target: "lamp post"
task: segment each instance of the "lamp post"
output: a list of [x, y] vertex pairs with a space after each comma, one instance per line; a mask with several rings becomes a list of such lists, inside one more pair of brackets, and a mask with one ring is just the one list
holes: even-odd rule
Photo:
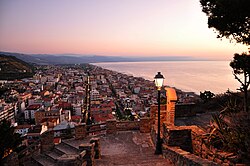
[[158, 99], [157, 97], [158, 103], [158, 129], [157, 138], [156, 147], [155, 154], [162, 154], [162, 141], [160, 137], [160, 91], [162, 87], [164, 79], [163, 74], [162, 76], [161, 72], [158, 72], [156, 76], [155, 74], [154, 81], [155, 79], [155, 84], [157, 88], [158, 94]]

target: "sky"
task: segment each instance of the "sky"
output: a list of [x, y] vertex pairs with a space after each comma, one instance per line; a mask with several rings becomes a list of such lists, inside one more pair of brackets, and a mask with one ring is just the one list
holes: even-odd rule
[[246, 46], [240, 44], [232, 43], [227, 39], [216, 39], [217, 34], [213, 30], [208, 28], [206, 15], [201, 10], [199, 0], [100, 0], [0, 0], [0, 51], [15, 52], [33, 54], [72, 54], [95, 55], [120, 56], [126, 57], [137, 56], [187, 56], [217, 59], [232, 59], [234, 53], [240, 53], [248, 51]]

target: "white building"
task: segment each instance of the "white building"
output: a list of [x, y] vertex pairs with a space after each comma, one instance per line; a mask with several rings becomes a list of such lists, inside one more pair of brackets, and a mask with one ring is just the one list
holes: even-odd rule
[[77, 124], [73, 122], [69, 122], [63, 121], [65, 122], [62, 122], [53, 128], [54, 133], [54, 137], [60, 137], [66, 133], [68, 129], [72, 130], [75, 126]]
[[12, 121], [11, 122], [13, 125], [15, 122], [15, 109], [14, 105], [5, 103], [6, 102], [0, 102], [0, 122], [4, 120]]
[[22, 137], [26, 136], [26, 135], [31, 127], [31, 125], [19, 125], [15, 127], [15, 132], [20, 134], [21, 136]]
[[73, 108], [74, 115], [80, 115], [81, 117], [82, 113], [82, 108], [80, 104], [72, 104]]
[[96, 89], [92, 89], [94, 90], [91, 90], [91, 100], [99, 100], [100, 98], [99, 90], [98, 92]]
[[25, 120], [28, 120], [35, 119], [35, 112], [39, 111], [41, 109], [42, 105], [38, 104], [34, 104], [29, 106], [25, 109], [24, 114]]

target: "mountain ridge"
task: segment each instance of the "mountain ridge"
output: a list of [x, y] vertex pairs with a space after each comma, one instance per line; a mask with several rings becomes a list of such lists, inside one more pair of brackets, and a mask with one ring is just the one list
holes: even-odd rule
[[200, 58], [196, 58], [189, 56], [168, 56], [146, 57], [142, 57], [136, 56], [138, 57], [128, 57], [112, 56], [92, 55], [71, 54], [26, 54], [18, 53], [4, 52], [0, 52], [0, 54], [11, 56], [15, 56], [17, 58], [25, 61], [26, 62], [40, 65], [57, 64], [72, 64], [87, 63], [91, 63], [112, 62], [128, 62], [159, 61], [199, 61], [210, 60], [208, 59]]
[[6, 55], [0, 53], [0, 80], [10, 80], [19, 79], [23, 78], [32, 77], [34, 73], [34, 69], [33, 66], [26, 62], [19, 59], [14, 56], [10, 56]]

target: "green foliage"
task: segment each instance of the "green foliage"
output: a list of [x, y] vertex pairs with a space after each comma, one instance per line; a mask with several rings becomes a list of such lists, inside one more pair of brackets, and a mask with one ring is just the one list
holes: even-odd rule
[[250, 44], [250, 9], [249, 11], [250, 1], [248, 0], [200, 0], [200, 3], [202, 7], [202, 11], [208, 16], [208, 27], [211, 28], [215, 28], [219, 34], [218, 33], [218, 38], [222, 38], [225, 37], [238, 43], [240, 43], [248, 45]]
[[20, 79], [25, 78], [32, 77], [34, 73], [34, 67], [31, 65], [13, 56], [9, 56], [1, 54], [0, 55], [0, 69], [1, 67], [0, 75], [0, 79], [5, 80], [9, 80]]
[[200, 97], [205, 103], [209, 101], [211, 101], [211, 99], [216, 95], [210, 91], [203, 91], [205, 92], [200, 92]]
[[124, 111], [125, 115], [124, 118], [125, 120], [134, 121], [134, 117], [131, 112], [131, 109], [125, 109]]
[[229, 101], [226, 101], [224, 107], [221, 111], [220, 114], [223, 115], [228, 115], [232, 113], [236, 113], [241, 111], [242, 110], [243, 110], [241, 99], [240, 101], [239, 99], [232, 96], [227, 100]]
[[210, 129], [209, 133], [204, 135], [203, 139], [208, 148], [211, 149], [211, 147], [221, 150], [234, 153], [236, 155], [237, 155], [239, 160], [245, 160], [249, 159], [250, 155], [250, 132], [249, 128], [250, 122], [250, 113], [243, 111], [242, 102], [236, 94], [230, 94], [225, 96], [227, 96], [227, 100], [226, 104], [222, 110], [217, 114], [213, 114], [211, 121]]
[[16, 151], [14, 150], [20, 145], [22, 141], [20, 137], [20, 134], [16, 133], [14, 133], [14, 127], [10, 126], [10, 122], [9, 122], [5, 120], [0, 123], [0, 160], [2, 159], [12, 151]]
[[[240, 91], [244, 92], [244, 100], [245, 108], [244, 106], [245, 111], [248, 111], [248, 88], [250, 84], [250, 55], [245, 54], [247, 53], [242, 53], [241, 55], [239, 54], [235, 54], [234, 57], [233, 61], [230, 62], [230, 65], [233, 69], [233, 74], [235, 78], [239, 83], [240, 81], [241, 86], [239, 90], [242, 90]], [[242, 75], [243, 79], [240, 78], [240, 75]]]
[[250, 117], [249, 113], [245, 112], [239, 112], [237, 113], [233, 113], [229, 115], [215, 114], [212, 118], [212, 123], [210, 132], [208, 136], [208, 141], [209, 145], [219, 149], [237, 154], [241, 160], [248, 159], [250, 154], [250, 133], [249, 129], [250, 121]]
[[120, 109], [119, 110], [119, 106], [118, 103], [115, 103], [116, 107], [116, 115], [118, 119], [122, 119], [123, 117], [123, 116]]
[[[246, 73], [246, 74], [249, 78], [250, 72], [250, 55], [245, 54], [247, 53], [242, 53], [241, 55], [236, 53], [234, 56], [233, 62], [232, 60], [230, 63], [230, 65], [233, 69], [234, 74], [236, 74], [237, 75]], [[249, 83], [249, 80], [248, 81]]]

